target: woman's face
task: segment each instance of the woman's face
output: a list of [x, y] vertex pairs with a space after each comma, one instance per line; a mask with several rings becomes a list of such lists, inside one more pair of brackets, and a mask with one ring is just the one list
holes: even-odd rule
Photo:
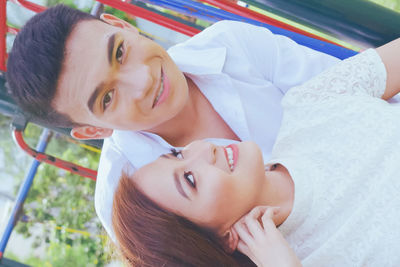
[[141, 168], [134, 174], [133, 178], [141, 191], [160, 206], [165, 209], [184, 217], [197, 224], [222, 234], [235, 222], [252, 208], [262, 194], [265, 181], [265, 172], [261, 153], [257, 145], [251, 142], [244, 142], [226, 147], [218, 146], [202, 141], [195, 141], [181, 151], [177, 151], [170, 154], [163, 155], [155, 161]]

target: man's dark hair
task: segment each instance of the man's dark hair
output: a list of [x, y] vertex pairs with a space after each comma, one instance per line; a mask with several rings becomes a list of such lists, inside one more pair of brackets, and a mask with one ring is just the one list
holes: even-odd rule
[[52, 108], [52, 102], [54, 98], [64, 59], [66, 42], [74, 27], [79, 22], [96, 18], [87, 13], [62, 5], [57, 5], [46, 10], [32, 17], [25, 25], [17, 36], [15, 40], [8, 59], [7, 68], [7, 81], [9, 85], [11, 93], [19, 106], [26, 112], [48, 125], [63, 127], [72, 127], [79, 126], [66, 115], [58, 112]]

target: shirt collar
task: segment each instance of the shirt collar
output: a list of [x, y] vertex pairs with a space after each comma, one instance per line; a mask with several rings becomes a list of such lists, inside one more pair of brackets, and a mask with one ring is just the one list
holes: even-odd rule
[[183, 44], [179, 44], [172, 47], [167, 51], [181, 71], [185, 73], [197, 75], [220, 74], [224, 66], [226, 57], [226, 47], [204, 48], [197, 48], [187, 47]]

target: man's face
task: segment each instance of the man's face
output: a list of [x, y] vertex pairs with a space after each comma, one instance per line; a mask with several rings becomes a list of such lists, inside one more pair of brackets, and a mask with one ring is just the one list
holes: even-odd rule
[[149, 39], [140, 35], [134, 27], [124, 21], [108, 16], [104, 18], [111, 24], [95, 20], [85, 21], [78, 23], [67, 40], [64, 64], [58, 84], [53, 106], [57, 111], [68, 115], [74, 121], [80, 124], [94, 126], [109, 129], [132, 130], [149, 130], [160, 125], [177, 115], [182, 109], [188, 98], [188, 89], [185, 77], [162, 47]]

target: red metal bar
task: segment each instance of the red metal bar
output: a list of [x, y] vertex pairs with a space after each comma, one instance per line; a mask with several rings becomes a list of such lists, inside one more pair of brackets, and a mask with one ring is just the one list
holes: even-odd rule
[[6, 22], [6, 0], [0, 0], [0, 70], [2, 71], [6, 71], [6, 57], [7, 59], [6, 50], [6, 31], [7, 27]]
[[33, 3], [29, 1], [23, 0], [11, 0], [11, 1], [24, 7], [34, 12], [39, 13], [45, 10], [46, 8], [46, 7]]
[[124, 2], [117, 0], [96, 0], [99, 2], [112, 7], [126, 12], [130, 14], [150, 21], [170, 29], [181, 33], [190, 36], [192, 36], [200, 32], [201, 30], [194, 28], [184, 24], [165, 17], [140, 7]]
[[63, 160], [37, 151], [29, 146], [24, 140], [22, 131], [14, 130], [13, 135], [14, 139], [21, 149], [22, 149], [38, 161], [47, 163], [57, 167], [68, 171], [91, 179], [96, 180], [97, 175], [97, 171]]
[[280, 21], [266, 16], [244, 7], [238, 5], [230, 1], [226, 0], [200, 0], [202, 1], [222, 9], [229, 12], [245, 17], [249, 18], [274, 26], [288, 30], [294, 32], [319, 40], [337, 45], [340, 45], [336, 43], [324, 38], [308, 32], [295, 27]]

